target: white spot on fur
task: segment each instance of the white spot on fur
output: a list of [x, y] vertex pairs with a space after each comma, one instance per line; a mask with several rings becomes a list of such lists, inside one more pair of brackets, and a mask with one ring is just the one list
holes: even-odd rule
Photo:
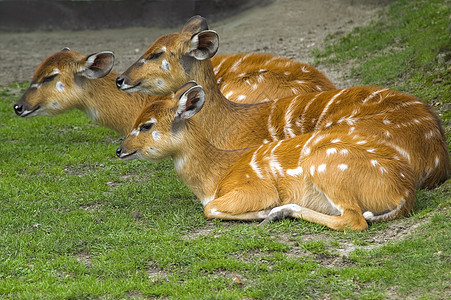
[[[211, 209], [210, 211], [210, 215], [219, 215], [222, 213], [216, 209]], [[208, 201], [205, 205], [204, 203], [204, 206], [208, 203]], [[206, 201], [204, 200], [206, 199], [202, 200], [202, 201]]]
[[330, 148], [326, 150], [326, 153], [328, 156], [333, 154], [337, 153], [337, 149], [335, 148]]
[[231, 91], [225, 95], [226, 98], [230, 98], [233, 94], [233, 91]]
[[435, 159], [435, 167], [438, 167], [440, 162], [440, 160], [438, 156], [436, 156]]
[[367, 141], [363, 140], [357, 142], [358, 145], [362, 145], [367, 143]]
[[310, 168], [310, 172], [311, 176], [313, 176], [315, 172], [315, 166], [311, 166]]
[[382, 174], [387, 173], [387, 172], [386, 168], [385, 168], [381, 166], [379, 169], [380, 169], [381, 173]]
[[340, 154], [345, 155], [346, 155], [350, 152], [346, 149], [342, 149], [341, 151], [340, 149]]
[[140, 131], [135, 129], [133, 129], [130, 134], [130, 135], [137, 136], [139, 135]]
[[250, 165], [251, 167], [259, 178], [262, 179], [264, 178], [261, 170], [256, 160], [257, 154], [259, 150], [264, 146], [262, 144], [253, 154], [252, 158], [250, 162]]
[[378, 161], [376, 160], [371, 160], [371, 164], [372, 166], [376, 166], [378, 163]]
[[341, 139], [339, 138], [335, 138], [337, 139], [334, 139], [330, 142], [333, 143], [337, 143], [341, 142]]
[[433, 130], [429, 131], [429, 132], [425, 134], [425, 138], [427, 139], [431, 139], [434, 135], [434, 131]]
[[387, 119], [383, 119], [383, 123], [389, 125], [387, 124], [391, 124], [391, 121]]
[[336, 167], [342, 171], [344, 171], [348, 169], [348, 165], [346, 164], [340, 164]]
[[291, 176], [295, 176], [302, 175], [303, 173], [303, 168], [301, 167], [299, 167], [295, 169], [289, 169], [286, 171], [287, 175]]
[[237, 98], [238, 101], [242, 101], [246, 99], [246, 95], [239, 95]]
[[41, 84], [35, 83], [36, 84], [31, 84], [30, 87], [31, 88], [39, 89], [41, 86]]
[[371, 149], [367, 149], [366, 151], [370, 153], [374, 153], [375, 151], [375, 149], [373, 148]]
[[311, 72], [305, 67], [307, 66], [303, 66], [302, 69], [303, 72]]
[[326, 164], [321, 164], [320, 166], [319, 164], [317, 171], [318, 169], [318, 173], [321, 173], [325, 171], [326, 169]]

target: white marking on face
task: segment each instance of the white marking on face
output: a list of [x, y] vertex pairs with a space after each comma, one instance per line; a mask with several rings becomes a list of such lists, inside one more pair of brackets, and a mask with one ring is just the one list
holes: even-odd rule
[[327, 156], [337, 153], [337, 149], [335, 148], [330, 148], [326, 150], [326, 152]]
[[63, 92], [65, 90], [65, 86], [64, 83], [63, 83], [60, 81], [59, 80], [56, 84], [56, 88], [59, 92]]
[[238, 101], [242, 101], [246, 99], [246, 95], [239, 95], [237, 98]]
[[162, 52], [165, 52], [167, 50], [165, 46], [164, 45], [161, 49]]
[[160, 140], [162, 135], [161, 132], [157, 131], [153, 131], [152, 134], [152, 136], [155, 141], [159, 141]]
[[348, 165], [346, 164], [340, 164], [336, 167], [342, 171], [344, 171], [348, 169]]
[[311, 176], [313, 176], [315, 172], [315, 166], [311, 166], [310, 168], [310, 172]]
[[301, 167], [299, 167], [295, 169], [289, 169], [286, 171], [287, 175], [291, 176], [295, 176], [302, 175], [303, 173], [303, 168]]
[[163, 59], [161, 66], [161, 69], [166, 72], [169, 72], [170, 70], [171, 65], [170, 64], [166, 59]]
[[317, 171], [318, 169], [318, 173], [321, 173], [325, 171], [326, 169], [326, 164], [321, 164], [320, 166], [319, 164]]
[[130, 134], [130, 135], [137, 136], [139, 135], [140, 131], [135, 129], [133, 129]]
[[405, 175], [402, 173], [400, 173], [400, 176], [403, 178], [405, 178]]
[[139, 59], [138, 62], [138, 63], [143, 65], [148, 61], [146, 59], [142, 58], [143, 59]]
[[39, 89], [41, 86], [41, 84], [35, 83], [33, 84], [31, 84], [30, 87], [31, 88]]

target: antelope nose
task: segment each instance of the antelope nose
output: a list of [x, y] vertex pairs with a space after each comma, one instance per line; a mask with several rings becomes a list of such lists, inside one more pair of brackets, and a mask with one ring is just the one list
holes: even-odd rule
[[122, 148], [120, 147], [118, 147], [116, 151], [116, 153], [117, 157], [121, 157], [122, 152]]
[[116, 85], [118, 89], [121, 89], [124, 83], [125, 79], [121, 76], [120, 76], [116, 78]]
[[20, 116], [23, 112], [24, 110], [22, 105], [16, 104], [14, 106], [15, 113]]

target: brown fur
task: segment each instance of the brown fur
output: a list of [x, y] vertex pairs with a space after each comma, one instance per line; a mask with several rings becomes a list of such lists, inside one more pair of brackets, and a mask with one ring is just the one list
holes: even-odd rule
[[[383, 142], [397, 151], [399, 156], [406, 156], [413, 170], [417, 187], [430, 188], [439, 184], [449, 177], [450, 167], [449, 156], [439, 119], [426, 104], [411, 96], [391, 90], [384, 90], [378, 87], [356, 87], [347, 89], [303, 94], [252, 105], [232, 102], [224, 97], [217, 85], [213, 65], [209, 59], [196, 59], [191, 49], [199, 38], [199, 34], [184, 31], [159, 38], [148, 48], [142, 58], [166, 47], [166, 58], [172, 66], [168, 73], [160, 69], [160, 61], [149, 60], [144, 64], [134, 64], [122, 75], [130, 85], [140, 83], [139, 88], [150, 93], [174, 92], [187, 81], [194, 80], [204, 88], [207, 96], [205, 107], [196, 117], [207, 137], [215, 146], [224, 149], [232, 149], [258, 145], [265, 141], [275, 141], [306, 133], [313, 132], [344, 123], [354, 124], [355, 135], [366, 134]], [[246, 69], [246, 64], [240, 64], [238, 59], [229, 69], [245, 75], [241, 76], [229, 72], [235, 79], [234, 83], [246, 82], [248, 75], [258, 81], [259, 76]], [[265, 95], [270, 94], [271, 88], [276, 89], [280, 87], [279, 82], [263, 79]], [[241, 91], [242, 85], [236, 89], [247, 96], [261, 98], [257, 92]], [[279, 65], [276, 58], [270, 65], [274, 69]], [[158, 86], [154, 83], [161, 79], [165, 84]], [[256, 59], [254, 69], [263, 62]], [[215, 36], [214, 32], [206, 31], [208, 35]], [[317, 73], [309, 82], [319, 77]], [[316, 74], [313, 72], [303, 72], [309, 74]]]
[[[113, 71], [103, 78], [91, 79], [76, 75], [86, 62], [87, 57], [75, 51], [64, 50], [55, 53], [46, 58], [36, 69], [33, 77], [32, 84], [38, 84], [56, 69], [60, 70], [60, 75], [52, 82], [42, 84], [41, 89], [29, 88], [14, 106], [23, 106], [25, 110], [31, 111], [40, 106], [40, 110], [32, 113], [27, 117], [38, 115], [57, 115], [75, 108], [83, 111], [90, 115], [90, 110], [96, 110], [98, 115], [95, 120], [102, 125], [114, 130], [123, 135], [129, 133], [137, 116], [146, 105], [161, 98], [157, 96], [136, 93], [132, 94], [125, 93], [117, 89], [114, 80], [119, 74]], [[243, 59], [244, 54], [237, 54], [233, 55], [221, 55], [213, 58], [212, 62], [215, 66], [224, 61], [222, 65], [217, 68], [217, 72], [221, 74], [221, 79], [217, 81], [220, 89], [227, 93], [235, 86], [241, 85], [243, 90], [249, 87], [248, 83], [234, 80], [236, 72], [230, 70], [234, 62], [239, 61], [246, 66], [249, 71], [257, 75], [260, 66], [254, 63], [255, 59], [267, 59], [275, 56], [265, 55], [252, 55]], [[259, 96], [277, 98], [293, 94], [290, 86], [284, 89], [273, 90], [269, 94], [265, 85], [257, 89], [258, 97], [244, 99], [239, 102], [248, 103], [264, 100]], [[297, 78], [291, 76], [288, 80], [283, 74], [284, 70], [275, 65], [273, 70], [268, 69], [265, 76], [279, 79], [282, 86]], [[306, 78], [305, 91], [314, 91], [316, 85], [331, 89], [333, 85], [329, 82], [324, 85], [320, 85], [314, 80], [306, 82], [310, 79]], [[295, 69], [303, 64], [284, 58], [276, 58], [284, 64], [290, 64], [291, 68]], [[56, 90], [55, 81], [61, 81], [65, 86], [65, 92], [61, 93]], [[236, 100], [239, 95], [235, 95], [231, 100]], [[58, 103], [58, 108], [51, 104]], [[257, 80], [252, 77], [248, 80]]]
[[[381, 219], [393, 219], [405, 215], [411, 210], [415, 196], [414, 176], [407, 159], [400, 157], [396, 150], [363, 131], [359, 135], [359, 140], [348, 134], [352, 125], [346, 124], [250, 148], [232, 151], [220, 150], [210, 144], [195, 118], [180, 121], [176, 116], [177, 104], [176, 99], [152, 104], [144, 110], [135, 123], [134, 130], [123, 142], [119, 152], [122, 158], [128, 157], [157, 160], [170, 156], [175, 160], [177, 173], [188, 186], [204, 203], [206, 217], [234, 220], [271, 220], [277, 218], [278, 214], [273, 208], [281, 207], [282, 215], [299, 218], [325, 225], [336, 230], [365, 230], [368, 225], [362, 213], [370, 210], [375, 216], [382, 215]], [[150, 130], [139, 129], [151, 119], [154, 123]], [[300, 210], [280, 206], [294, 203]], [[175, 124], [183, 129], [176, 132], [172, 130]], [[182, 90], [189, 94], [190, 85]], [[182, 92], [178, 92], [176, 97], [181, 97]], [[159, 139], [153, 138], [156, 131]], [[359, 143], [360, 139], [365, 139], [365, 143]]]

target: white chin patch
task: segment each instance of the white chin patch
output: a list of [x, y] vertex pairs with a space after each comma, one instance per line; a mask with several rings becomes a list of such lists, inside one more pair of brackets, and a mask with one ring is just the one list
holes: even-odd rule
[[60, 92], [64, 92], [65, 88], [64, 82], [63, 84], [61, 81], [58, 81], [56, 84], [56, 89]]

